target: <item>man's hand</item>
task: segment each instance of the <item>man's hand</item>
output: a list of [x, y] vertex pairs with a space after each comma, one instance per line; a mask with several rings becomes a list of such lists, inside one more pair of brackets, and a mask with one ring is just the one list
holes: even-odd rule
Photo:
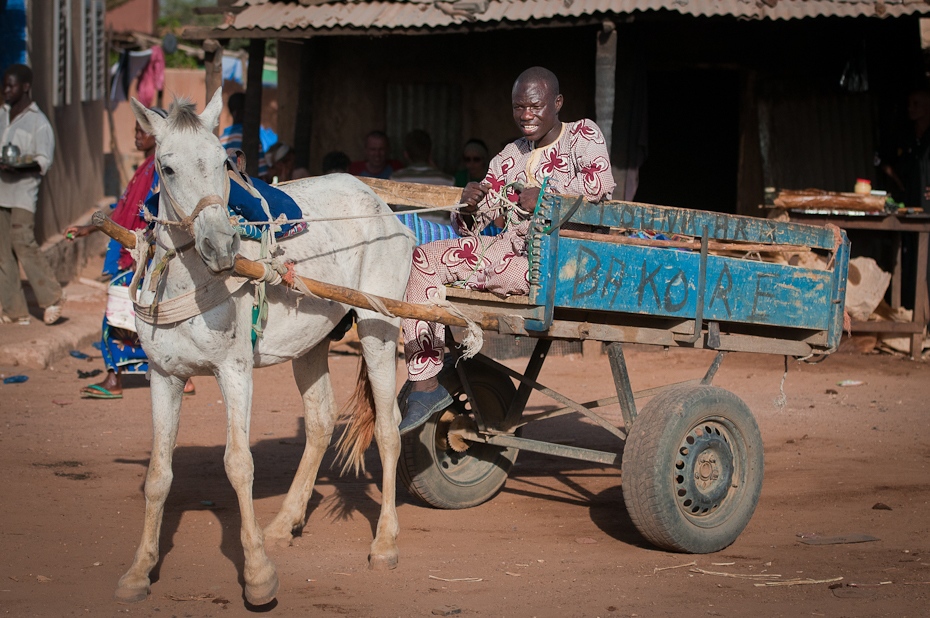
[[526, 187], [519, 195], [518, 204], [519, 208], [525, 212], [530, 214], [534, 212], [540, 193], [540, 187]]
[[461, 200], [464, 205], [460, 212], [469, 213], [474, 213], [477, 209], [478, 203], [485, 197], [491, 187], [485, 183], [469, 182], [463, 190]]
[[84, 226], [70, 226], [65, 230], [64, 234], [67, 239], [72, 241], [77, 238], [84, 237], [97, 230], [96, 226], [90, 225]]

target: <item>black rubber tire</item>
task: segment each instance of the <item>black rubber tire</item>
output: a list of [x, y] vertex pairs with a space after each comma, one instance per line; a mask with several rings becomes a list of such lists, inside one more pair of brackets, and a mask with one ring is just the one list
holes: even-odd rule
[[662, 549], [699, 554], [718, 551], [733, 543], [748, 523], [756, 507], [762, 486], [764, 462], [761, 434], [750, 410], [740, 398], [722, 388], [702, 385], [676, 388], [660, 394], [645, 406], [636, 418], [626, 442], [622, 460], [622, 488], [627, 509], [635, 526], [648, 541]]
[[[436, 508], [449, 509], [461, 509], [480, 505], [495, 496], [503, 486], [520, 450], [473, 443], [464, 454], [442, 446], [436, 439], [446, 427], [438, 421], [442, 414], [437, 413], [419, 429], [404, 435], [398, 469], [400, 479], [411, 495]], [[478, 363], [469, 363], [466, 370], [473, 393], [485, 421], [491, 427], [497, 426], [503, 419], [516, 393], [516, 389], [508, 377]], [[455, 369], [448, 367], [438, 378], [454, 398], [451, 408], [457, 413], [470, 415], [470, 406]], [[400, 391], [399, 400], [403, 401], [409, 389], [409, 383]]]

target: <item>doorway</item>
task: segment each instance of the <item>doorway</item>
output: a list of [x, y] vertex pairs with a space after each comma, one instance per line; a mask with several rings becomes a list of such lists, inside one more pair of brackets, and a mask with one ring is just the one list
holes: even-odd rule
[[648, 75], [648, 134], [647, 157], [640, 170], [636, 201], [732, 214], [736, 213], [739, 150], [739, 73], [734, 70], [711, 70], [690, 69], [651, 71]]

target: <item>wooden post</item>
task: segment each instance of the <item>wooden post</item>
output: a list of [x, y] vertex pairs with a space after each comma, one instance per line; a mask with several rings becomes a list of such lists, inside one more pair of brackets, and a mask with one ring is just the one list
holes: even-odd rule
[[265, 39], [250, 39], [249, 56], [245, 97], [245, 108], [243, 116], [243, 148], [246, 158], [246, 171], [251, 176], [257, 176], [259, 167], [260, 133], [262, 105], [262, 76], [265, 52]]
[[[202, 45], [204, 52], [206, 95], [206, 100], [210, 101], [216, 90], [222, 87], [222, 67], [223, 47], [216, 39], [205, 39]], [[213, 131], [218, 137], [220, 129], [218, 125]]]
[[604, 136], [609, 153], [612, 141], [612, 133], [615, 102], [615, 89], [617, 58], [617, 36], [615, 24], [609, 20], [605, 20], [602, 25], [602, 29], [597, 36], [597, 46], [595, 62], [595, 76], [596, 80], [595, 99], [596, 121]]

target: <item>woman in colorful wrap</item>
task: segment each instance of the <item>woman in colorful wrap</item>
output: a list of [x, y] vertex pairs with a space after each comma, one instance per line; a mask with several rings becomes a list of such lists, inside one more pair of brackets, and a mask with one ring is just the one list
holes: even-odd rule
[[[134, 326], [134, 316], [128, 294], [122, 292], [128, 289], [134, 268], [134, 262], [128, 250], [114, 240], [110, 240], [108, 246], [102, 273], [110, 278], [107, 311], [103, 319], [100, 347], [107, 370], [107, 377], [99, 383], [87, 386], [80, 391], [83, 398], [116, 399], [122, 398], [122, 386], [121, 375], [129, 373], [145, 373], [148, 368], [147, 358], [139, 343]], [[144, 229], [147, 224], [143, 217], [142, 204], [158, 189], [158, 176], [155, 166], [155, 137], [145, 133], [137, 122], [135, 128], [135, 147], [145, 154], [145, 159], [138, 167], [110, 216], [114, 222], [130, 230]], [[71, 240], [87, 235], [99, 229], [92, 225], [68, 227], [65, 231], [66, 237]], [[189, 379], [184, 389], [185, 394], [194, 394], [194, 386]], [[152, 108], [164, 118], [167, 112], [159, 108]]]

